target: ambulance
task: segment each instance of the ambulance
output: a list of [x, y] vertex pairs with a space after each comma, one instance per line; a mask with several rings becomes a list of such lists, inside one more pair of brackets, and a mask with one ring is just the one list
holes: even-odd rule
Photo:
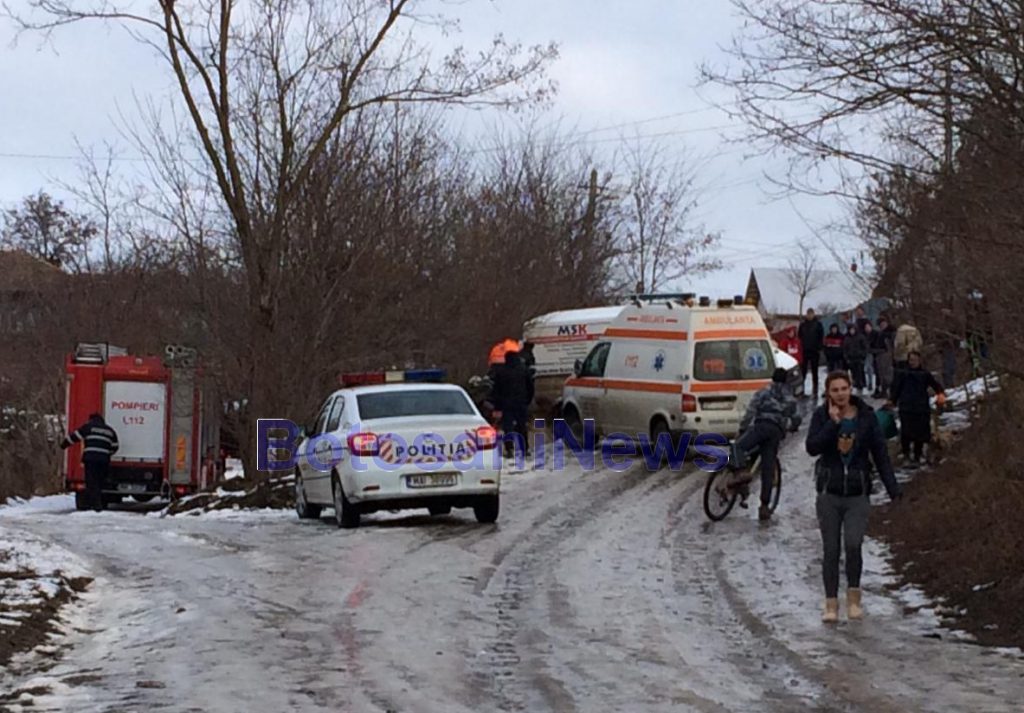
[[523, 341], [534, 344], [535, 372], [535, 398], [540, 409], [545, 409], [559, 400], [566, 377], [571, 376], [576, 362], [586, 357], [596, 340], [600, 339], [608, 325], [620, 314], [624, 307], [623, 305], [557, 311], [541, 315], [523, 324]]
[[777, 361], [766, 325], [755, 307], [724, 299], [712, 304], [709, 298], [703, 297], [698, 301], [669, 298], [656, 301], [635, 300], [621, 310], [583, 360], [575, 365], [573, 376], [565, 381], [560, 412], [577, 435], [582, 435], [583, 420], [594, 419], [598, 435], [625, 434], [634, 439], [641, 433], [655, 438], [663, 432], [692, 434], [716, 433], [735, 438], [744, 412], [754, 392], [768, 386]]

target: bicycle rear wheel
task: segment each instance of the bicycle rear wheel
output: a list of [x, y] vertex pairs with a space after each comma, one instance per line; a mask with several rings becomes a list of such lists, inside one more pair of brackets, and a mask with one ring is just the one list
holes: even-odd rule
[[711, 521], [720, 521], [727, 516], [735, 504], [738, 494], [735, 489], [729, 487], [731, 478], [729, 472], [725, 469], [710, 473], [704, 489], [703, 500], [704, 512]]
[[769, 512], [774, 513], [779, 503], [781, 491], [782, 479], [782, 474], [781, 461], [776, 458], [773, 480], [772, 492], [769, 507]]

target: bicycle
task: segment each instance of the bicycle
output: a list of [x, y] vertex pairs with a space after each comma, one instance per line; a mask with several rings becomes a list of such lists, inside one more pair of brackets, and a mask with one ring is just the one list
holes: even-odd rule
[[[728, 464], [723, 468], [710, 474], [704, 489], [703, 502], [705, 514], [713, 521], [720, 521], [728, 515], [741, 495], [745, 497], [749, 494], [749, 484], [760, 477], [760, 452], [749, 453], [745, 463], [740, 462], [734, 447]], [[771, 499], [769, 503], [769, 512], [773, 514], [778, 506], [781, 491], [782, 471], [781, 461], [776, 458]]]

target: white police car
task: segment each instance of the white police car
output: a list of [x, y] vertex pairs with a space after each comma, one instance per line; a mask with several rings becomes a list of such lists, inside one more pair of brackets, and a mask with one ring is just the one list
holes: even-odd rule
[[501, 460], [497, 431], [485, 421], [466, 392], [457, 385], [435, 383], [444, 378], [443, 369], [343, 374], [344, 388], [328, 396], [313, 425], [307, 427], [296, 449], [295, 486], [296, 508], [300, 518], [318, 518], [324, 507], [334, 507], [339, 527], [358, 527], [361, 514], [383, 509], [427, 508], [432, 515], [447, 514], [453, 508], [472, 507], [478, 522], [491, 523], [498, 519]]

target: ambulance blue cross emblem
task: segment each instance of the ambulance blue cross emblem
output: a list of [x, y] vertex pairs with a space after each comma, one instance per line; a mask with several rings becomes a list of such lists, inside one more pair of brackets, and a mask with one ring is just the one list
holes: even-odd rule
[[665, 356], [664, 352], [660, 351], [656, 354], [654, 359], [653, 366], [655, 370], [660, 372], [664, 367]]

